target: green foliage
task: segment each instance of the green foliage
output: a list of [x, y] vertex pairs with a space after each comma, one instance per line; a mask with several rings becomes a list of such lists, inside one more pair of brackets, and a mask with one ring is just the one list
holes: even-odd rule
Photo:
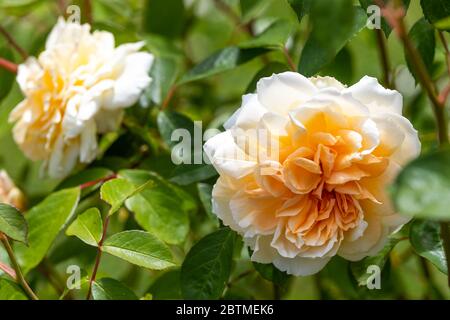
[[[311, 9], [312, 31], [303, 49], [298, 69], [300, 73], [306, 76], [311, 76], [316, 74], [324, 67], [329, 64], [350, 39], [364, 27], [366, 22], [366, 16], [363, 10], [359, 7], [353, 7], [351, 0], [337, 0], [332, 2], [324, 0], [316, 0], [311, 5]], [[336, 30], [332, 33], [328, 30]], [[335, 28], [338, 24], [339, 28]]]
[[[427, 22], [425, 18], [422, 18], [414, 24], [410, 31], [408, 35], [416, 48], [422, 59], [429, 73], [432, 74], [433, 68], [433, 64], [435, 53], [435, 31], [432, 25]], [[406, 56], [407, 65], [412, 74], [417, 78], [416, 68], [410, 58], [411, 57]]]
[[17, 284], [11, 281], [6, 279], [0, 278], [0, 300], [28, 300], [27, 296], [25, 294]]
[[[24, 193], [29, 211], [22, 214], [7, 204], [0, 203], [0, 231], [9, 237], [19, 264], [30, 286], [41, 299], [83, 299], [90, 279], [97, 273], [91, 289], [94, 300], [203, 299], [330, 299], [450, 299], [447, 283], [447, 266], [441, 232], [444, 221], [449, 221], [450, 150], [437, 151], [436, 126], [430, 100], [418, 79], [414, 62], [385, 18], [381, 18], [382, 33], [365, 27], [374, 0], [132, 0], [92, 0], [92, 30], [106, 30], [113, 33], [116, 45], [142, 41], [154, 58], [149, 74], [152, 80], [137, 102], [125, 110], [120, 129], [106, 134], [99, 132], [96, 159], [91, 163], [80, 163], [66, 179], [51, 179], [39, 174], [40, 163], [29, 160], [15, 144], [9, 114], [24, 98], [13, 74], [0, 65], [0, 169], [5, 169]], [[304, 76], [332, 76], [349, 87], [366, 74], [383, 80], [384, 68], [380, 53], [386, 55], [391, 87], [403, 95], [403, 113], [418, 130], [424, 154], [403, 168], [391, 187], [393, 203], [397, 211], [414, 219], [406, 228], [391, 236], [380, 252], [355, 263], [336, 256], [316, 276], [292, 277], [270, 264], [253, 263], [240, 237], [213, 213], [212, 193], [218, 174], [212, 165], [206, 163], [202, 148], [204, 131], [211, 128], [223, 130], [223, 124], [241, 103], [243, 93], [255, 93], [257, 82], [262, 78], [293, 69], [292, 60]], [[449, 79], [442, 37], [449, 43], [450, 22], [450, 6], [448, 0], [403, 1], [407, 35], [421, 57], [441, 99]], [[45, 40], [61, 11], [56, 1], [30, 0], [0, 0], [0, 24], [29, 55], [36, 57], [45, 46]], [[0, 270], [0, 300], [29, 299], [24, 290]], [[19, 64], [25, 61], [0, 33], [0, 58]], [[366, 268], [375, 264], [382, 269], [382, 290], [369, 290], [365, 285], [370, 275]], [[65, 288], [67, 265], [81, 267], [80, 291]], [[190, 134], [189, 150], [181, 149], [184, 136], [172, 142], [172, 135], [179, 128]], [[0, 267], [6, 270], [14, 265], [0, 243]], [[81, 22], [88, 22], [88, 1], [73, 1], [81, 8]], [[190, 151], [190, 163], [181, 163], [183, 151]]]
[[131, 211], [135, 213], [136, 220], [142, 228], [154, 234], [162, 240], [170, 244], [179, 244], [183, 242], [186, 237], [189, 230], [189, 220], [188, 213], [195, 208], [195, 204], [191, 197], [182, 190], [170, 183], [164, 180], [154, 173], [140, 170], [125, 170], [120, 172], [121, 176], [130, 181], [136, 185], [140, 184], [144, 181], [152, 181], [152, 187], [129, 199], [126, 203], [127, 208]]
[[136, 186], [127, 180], [119, 178], [108, 181], [102, 185], [100, 193], [102, 199], [106, 202], [111, 205], [111, 207], [108, 214], [110, 215], [116, 212], [124, 204], [126, 200], [137, 194], [146, 188], [152, 185], [152, 181], [148, 181]]
[[[14, 76], [11, 72], [6, 70], [2, 68], [0, 68], [0, 102], [8, 95], [11, 89], [14, 82], [15, 77]], [[10, 61], [13, 61], [13, 56], [12, 52], [9, 48], [1, 46], [0, 47], [0, 57], [6, 59]]]
[[205, 237], [192, 247], [185, 259], [182, 265], [181, 272], [181, 288], [184, 299], [218, 299], [222, 294], [230, 275], [232, 258], [236, 236], [234, 232], [227, 228], [223, 228]]
[[450, 16], [450, 3], [445, 0], [421, 0], [420, 2], [425, 18], [432, 24], [438, 22], [442, 19], [446, 18]]
[[14, 249], [25, 274], [38, 265], [45, 256], [59, 232], [74, 213], [79, 201], [80, 192], [79, 188], [73, 188], [71, 189], [65, 189], [51, 194], [40, 203], [32, 208], [29, 212], [25, 213], [26, 219], [28, 223], [28, 246], [20, 243], [17, 243]]
[[182, 84], [203, 79], [232, 69], [249, 61], [263, 54], [268, 52], [268, 49], [262, 48], [251, 48], [247, 49], [234, 46], [232, 47], [228, 47], [215, 53], [197, 65], [186, 73], [180, 80], [179, 84]]
[[27, 223], [24, 217], [18, 210], [13, 207], [6, 204], [0, 203], [0, 232], [6, 235], [10, 238], [14, 240], [22, 242], [26, 244], [27, 242], [27, 230], [28, 228]]
[[172, 300], [177, 299], [182, 299], [180, 283], [180, 269], [174, 269], [166, 272], [157, 279], [151, 286], [148, 291], [152, 294], [154, 300], [163, 300], [168, 299]]
[[277, 20], [273, 23], [257, 36], [251, 39], [240, 44], [240, 48], [263, 48], [280, 47], [284, 47], [292, 29], [292, 26], [290, 22], [283, 20]]
[[[384, 17], [381, 17], [381, 27], [386, 37], [390, 37], [389, 36], [393, 30]], [[374, 13], [372, 12], [367, 12], [368, 7], [372, 5], [377, 5], [376, 1], [372, 0], [359, 0], [360, 3], [362, 8], [366, 11], [369, 17]], [[410, 4], [410, 0], [402, 0], [402, 3], [405, 9], [405, 11], [408, 10]], [[384, 1], [385, 4], [387, 4], [392, 0], [387, 0], [389, 1]]]
[[411, 226], [410, 233], [410, 241], [415, 251], [421, 256], [427, 259], [431, 262], [443, 273], [447, 273], [447, 265], [441, 237], [440, 236], [440, 224], [435, 221], [429, 221], [415, 220]]
[[103, 278], [94, 282], [92, 288], [92, 293], [94, 300], [138, 300], [138, 298], [134, 292], [120, 282], [111, 278]]
[[89, 245], [93, 246], [97, 246], [101, 239], [103, 232], [103, 228], [101, 215], [100, 211], [96, 208], [91, 208], [82, 214], [78, 216], [66, 230], [66, 235], [70, 236], [72, 235], [77, 237], [84, 242]]
[[146, 5], [144, 13], [143, 25], [146, 32], [158, 34], [169, 37], [177, 37], [182, 34], [186, 16], [183, 0], [146, 0]]
[[413, 161], [404, 168], [397, 178], [392, 188], [391, 192], [394, 203], [399, 212], [403, 214], [420, 218], [431, 219], [440, 219], [450, 221], [450, 215], [448, 209], [450, 205], [450, 198], [446, 196], [450, 193], [450, 150], [443, 150], [424, 155]]
[[296, 14], [299, 22], [301, 22], [304, 16], [308, 14], [309, 14], [311, 6], [313, 0], [288, 0], [289, 3]]
[[131, 230], [115, 234], [108, 238], [104, 243], [101, 250], [114, 256], [118, 257], [131, 263], [146, 268], [156, 270], [162, 270], [170, 267], [175, 266], [172, 255], [169, 248], [160, 240], [153, 235], [147, 232], [136, 230]]
[[286, 285], [287, 281], [288, 281], [289, 277], [286, 273], [279, 270], [272, 264], [264, 264], [253, 262], [253, 265], [263, 278], [276, 284], [277, 285], [282, 286]]
[[351, 270], [359, 286], [367, 286], [367, 281], [371, 274], [367, 272], [368, 268], [371, 266], [378, 266], [382, 271], [385, 266], [386, 262], [388, 261], [389, 255], [392, 250], [395, 246], [400, 240], [399, 238], [393, 237], [387, 240], [387, 242], [381, 251], [374, 256], [364, 258], [363, 260], [351, 264]]

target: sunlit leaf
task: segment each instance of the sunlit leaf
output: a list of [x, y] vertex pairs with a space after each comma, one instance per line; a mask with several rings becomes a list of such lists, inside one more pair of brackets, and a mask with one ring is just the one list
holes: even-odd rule
[[11, 281], [6, 279], [0, 278], [0, 300], [28, 300], [27, 296], [25, 294], [17, 284]]
[[103, 251], [139, 266], [150, 269], [156, 270], [160, 270], [175, 266], [172, 255], [168, 247], [160, 240], [148, 232], [136, 230], [130, 230], [115, 234], [108, 238], [104, 243], [102, 247]]
[[95, 300], [138, 300], [138, 298], [134, 292], [130, 289], [120, 282], [114, 279], [108, 278], [104, 278], [97, 280], [93, 283], [92, 288], [92, 295]]
[[47, 253], [54, 240], [59, 232], [74, 213], [78, 203], [80, 194], [79, 188], [73, 188], [59, 191], [50, 195], [40, 203], [32, 208], [29, 212], [25, 213], [26, 218], [28, 222], [28, 246], [18, 243], [15, 246], [15, 252], [25, 274], [40, 263]]
[[96, 208], [91, 208], [77, 217], [67, 229], [65, 233], [69, 236], [73, 235], [77, 237], [84, 242], [92, 246], [96, 246], [100, 241], [102, 236], [103, 230], [101, 215], [100, 211]]
[[177, 244], [182, 243], [185, 239], [189, 230], [189, 220], [188, 213], [196, 207], [195, 203], [190, 196], [183, 191], [163, 179], [154, 173], [142, 170], [122, 170], [119, 175], [138, 186], [143, 181], [151, 180], [153, 184], [151, 189], [145, 190], [126, 201], [126, 205], [129, 210], [135, 213], [135, 218], [141, 227], [156, 235], [160, 239], [171, 244]]
[[15, 208], [9, 205], [0, 202], [0, 232], [6, 235], [11, 239], [25, 243], [27, 243], [27, 232], [28, 228], [27, 223], [22, 213]]

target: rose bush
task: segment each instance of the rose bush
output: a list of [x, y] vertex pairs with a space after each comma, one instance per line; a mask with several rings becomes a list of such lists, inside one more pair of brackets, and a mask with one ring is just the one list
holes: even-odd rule
[[[449, 10], [441, 0], [414, 1], [330, 0], [72, 0], [0, 0], [0, 299], [111, 300], [214, 299], [450, 299], [448, 286], [450, 259], [450, 159], [448, 127], [450, 84]], [[249, 311], [240, 304], [227, 311]], [[187, 301], [180, 313], [192, 312]], [[265, 312], [256, 303], [249, 310]]]

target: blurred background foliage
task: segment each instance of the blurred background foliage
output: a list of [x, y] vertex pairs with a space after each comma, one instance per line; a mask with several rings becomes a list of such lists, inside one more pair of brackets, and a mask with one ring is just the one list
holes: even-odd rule
[[[190, 228], [185, 241], [171, 246], [180, 262], [195, 242], [218, 228], [219, 222], [211, 215], [209, 201], [211, 187], [216, 178], [214, 170], [201, 166], [175, 168], [170, 159], [170, 126], [191, 126], [191, 121], [203, 121], [203, 127], [221, 128], [222, 123], [239, 107], [242, 94], [253, 90], [257, 78], [290, 69], [284, 51], [284, 44], [295, 66], [300, 60], [300, 71], [333, 76], [349, 86], [367, 74], [382, 80], [383, 76], [374, 30], [363, 28], [344, 42], [344, 46], [335, 45], [336, 55], [315, 71], [312, 65], [302, 65], [300, 55], [311, 34], [318, 39], [325, 39], [341, 30], [330, 25], [325, 29], [314, 28], [313, 14], [303, 16], [301, 9], [294, 12], [287, 0], [128, 0], [91, 0], [91, 8], [86, 8], [87, 1], [21, 0], [0, 0], [0, 23], [29, 54], [36, 56], [42, 50], [47, 35], [60, 15], [65, 15], [65, 6], [72, 4], [80, 6], [82, 22], [87, 22], [92, 14], [93, 29], [113, 31], [117, 43], [142, 40], [157, 59], [151, 71], [154, 81], [136, 106], [129, 109], [121, 131], [102, 137], [102, 154], [90, 167], [102, 167], [112, 171], [133, 166], [154, 171], [178, 185], [196, 201], [188, 214]], [[226, 287], [225, 298], [270, 299], [277, 296], [286, 299], [407, 299], [450, 298], [445, 275], [427, 261], [416, 254], [405, 236], [386, 257], [381, 290], [368, 290], [354, 279], [355, 269], [342, 259], [336, 258], [317, 276], [288, 278], [280, 272], [260, 266], [255, 270], [238, 238], [235, 243], [232, 273]], [[28, 161], [13, 142], [8, 114], [22, 98], [16, 82], [9, 91], [10, 77], [3, 69], [0, 73], [1, 98], [0, 107], [0, 168], [5, 168], [26, 195], [30, 208], [54, 190], [62, 182], [42, 178], [39, 174], [39, 164]], [[61, 293], [67, 266], [77, 264], [86, 272], [90, 272], [97, 251], [75, 238], [60, 234], [42, 263], [30, 273], [31, 284], [42, 298], [57, 298]], [[425, 150], [435, 148], [435, 129], [429, 101], [416, 83], [407, 66], [402, 46], [396, 36], [388, 36], [387, 46], [397, 89], [403, 94], [405, 114], [418, 130]], [[180, 269], [161, 272], [142, 269], [109, 255], [104, 254], [98, 276], [117, 279], [133, 290], [138, 297], [149, 297], [150, 293], [154, 299], [181, 298]], [[123, 208], [111, 220], [110, 233], [141, 228], [128, 210]], [[441, 45], [436, 45], [434, 57], [431, 61], [432, 73], [440, 88], [446, 83], [445, 53]], [[76, 212], [95, 206], [105, 212], [107, 208], [96, 192], [85, 194]], [[407, 11], [406, 23], [411, 26], [424, 16], [419, 1], [412, 0]], [[0, 55], [17, 63], [24, 61], [17, 52], [11, 51], [4, 38], [0, 36]], [[332, 18], [333, 5], [315, 13], [316, 20]], [[220, 59], [198, 66], [203, 61], [218, 52]], [[267, 38], [257, 37], [269, 27], [275, 29]], [[84, 297], [84, 292], [72, 291], [72, 297]], [[77, 185], [76, 179], [64, 182], [66, 186]], [[5, 253], [0, 250], [1, 261], [7, 260]], [[87, 170], [79, 167], [80, 174]], [[264, 279], [272, 279], [276, 285]]]

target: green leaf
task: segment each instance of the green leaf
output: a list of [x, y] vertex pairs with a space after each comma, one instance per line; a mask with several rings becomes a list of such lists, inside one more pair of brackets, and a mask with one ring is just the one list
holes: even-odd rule
[[186, 257], [181, 269], [181, 288], [184, 299], [216, 299], [220, 298], [222, 294], [230, 275], [234, 246], [236, 239], [236, 234], [228, 228], [223, 228], [203, 238], [193, 246]]
[[121, 177], [125, 178], [137, 186], [143, 181], [151, 180], [154, 183], [152, 188], [144, 191], [126, 201], [126, 205], [129, 210], [135, 213], [135, 218], [141, 227], [156, 235], [157, 237], [170, 244], [181, 244], [185, 239], [189, 230], [189, 220], [188, 213], [195, 208], [195, 203], [193, 199], [183, 191], [163, 179], [154, 173], [142, 170], [124, 170], [119, 173]]
[[148, 292], [152, 294], [154, 300], [165, 300], [169, 299], [171, 300], [178, 299], [182, 299], [180, 284], [180, 269], [173, 269], [175, 270], [170, 270], [166, 272], [162, 275], [156, 279], [149, 289]]
[[260, 70], [259, 70], [250, 83], [247, 88], [246, 93], [252, 93], [256, 91], [257, 82], [262, 78], [271, 76], [272, 74], [284, 72], [289, 70], [289, 67], [282, 63], [276, 62], [271, 62], [267, 64]]
[[158, 129], [164, 141], [169, 148], [172, 148], [180, 142], [176, 141], [172, 141], [171, 137], [173, 132], [178, 129], [185, 129], [189, 131], [191, 138], [194, 138], [194, 124], [192, 120], [186, 116], [177, 112], [169, 111], [162, 111], [158, 113], [157, 120]]
[[150, 77], [152, 78], [152, 82], [150, 86], [146, 95], [150, 97], [153, 102], [158, 105], [161, 105], [166, 97], [169, 91], [175, 82], [178, 74], [179, 68], [179, 63], [175, 58], [171, 57], [162, 57], [156, 57], [150, 72]]
[[357, 262], [351, 263], [351, 270], [359, 286], [367, 286], [367, 280], [372, 274], [367, 272], [368, 267], [372, 265], [377, 265], [382, 271], [389, 257], [389, 254], [391, 251], [400, 240], [401, 239], [397, 237], [389, 238], [387, 242], [381, 251], [376, 254], [375, 256], [367, 257]]
[[282, 286], [286, 285], [286, 284], [289, 279], [289, 275], [285, 272], [283, 272], [279, 270], [272, 264], [264, 264], [253, 262], [254, 267], [263, 278], [276, 284]]
[[251, 39], [240, 44], [239, 47], [244, 48], [269, 48], [274, 47], [279, 48], [283, 48], [292, 30], [292, 25], [289, 21], [283, 20], [277, 20], [268, 27], [261, 33]]
[[345, 84], [351, 83], [353, 75], [353, 63], [351, 54], [350, 50], [345, 46], [336, 56], [332, 62], [328, 65], [322, 69], [320, 73], [324, 76], [331, 76], [335, 78], [341, 82]]
[[111, 205], [111, 207], [108, 214], [110, 215], [118, 211], [127, 199], [137, 194], [146, 188], [151, 186], [152, 182], [148, 181], [144, 182], [138, 186], [134, 185], [125, 179], [118, 178], [109, 181], [103, 184], [101, 188], [101, 199]]
[[216, 170], [212, 165], [204, 164], [182, 164], [175, 167], [175, 169], [172, 173], [172, 178], [171, 176], [170, 181], [177, 184], [182, 186], [191, 184], [197, 182], [203, 181], [218, 175]]
[[[408, 35], [421, 57], [429, 73], [431, 74], [433, 70], [433, 64], [435, 53], [435, 31], [433, 26], [424, 18], [422, 18], [415, 23], [411, 29]], [[409, 70], [414, 76], [417, 80], [417, 75], [415, 67], [409, 56], [406, 56], [407, 65]]]
[[[361, 6], [365, 11], [369, 17], [374, 13], [370, 11], [368, 13], [367, 9], [368, 7], [372, 5], [377, 5], [376, 1], [374, 0], [359, 0]], [[381, 27], [387, 39], [392, 31], [392, 29], [389, 24], [385, 19], [384, 17], [381, 17]], [[405, 9], [405, 12], [409, 9], [410, 0], [403, 0], [402, 2]], [[384, 1], [385, 5], [386, 4], [391, 0], [386, 0], [388, 1]]]
[[437, 29], [446, 30], [450, 30], [450, 16], [445, 18], [444, 18], [434, 23], [434, 25]]
[[102, 220], [100, 211], [96, 208], [91, 208], [86, 211], [82, 214], [78, 216], [74, 222], [68, 227], [66, 231], [66, 235], [71, 236], [75, 236], [87, 244], [93, 246], [97, 246], [100, 241], [102, 236], [103, 230]]
[[6, 279], [0, 278], [0, 300], [28, 300], [27, 296], [25, 294], [18, 285], [11, 281]]
[[40, 263], [47, 253], [54, 240], [67, 221], [71, 218], [78, 204], [80, 193], [80, 188], [73, 188], [59, 191], [55, 193], [51, 194], [40, 203], [32, 208], [29, 212], [25, 214], [28, 222], [28, 247], [18, 242], [15, 246], [15, 252], [25, 274]]
[[94, 300], [139, 300], [135, 293], [126, 286], [120, 282], [114, 279], [110, 278], [104, 278], [95, 281], [92, 286], [92, 295]]
[[25, 219], [21, 212], [20, 212], [15, 208], [11, 206], [6, 204], [0, 203], [0, 233], [4, 233], [11, 239], [25, 243], [27, 243], [27, 231], [28, 227]]
[[156, 270], [162, 270], [170, 267], [175, 266], [172, 255], [168, 247], [160, 240], [148, 232], [136, 230], [132, 230], [115, 234], [108, 238], [104, 243], [102, 247], [102, 251], [106, 252], [136, 265], [146, 268]]
[[252, 48], [246, 49], [235, 46], [228, 47], [216, 52], [206, 59], [198, 64], [184, 75], [178, 83], [182, 84], [206, 78], [235, 68], [269, 51], [268, 49], [262, 48]]
[[205, 183], [198, 183], [197, 186], [198, 191], [200, 200], [205, 210], [209, 215], [214, 216], [212, 209], [212, 194], [213, 186], [209, 184]]
[[[88, 182], [95, 181], [105, 178], [113, 174], [111, 170], [104, 168], [99, 167], [95, 168], [91, 168], [81, 171], [74, 175], [69, 177], [64, 180], [58, 185], [57, 190], [59, 190], [76, 187]], [[99, 187], [101, 185], [101, 181], [95, 186], [93, 188]]]
[[301, 22], [301, 21], [305, 15], [309, 14], [312, 2], [312, 0], [288, 0], [289, 3], [292, 8], [296, 14], [299, 22]]
[[441, 20], [450, 16], [450, 2], [447, 0], [421, 0], [420, 2], [425, 18], [432, 24], [433, 24]]
[[143, 26], [145, 31], [148, 32], [153, 33], [172, 38], [178, 37], [184, 32], [185, 19], [186, 21], [184, 4], [183, 0], [147, 0], [145, 4]]
[[435, 265], [441, 272], [447, 274], [447, 264], [444, 250], [441, 238], [440, 237], [440, 226], [439, 222], [426, 220], [416, 220], [411, 224], [410, 235], [410, 242], [417, 254], [425, 258]]
[[396, 209], [401, 213], [405, 215], [429, 219], [433, 219], [450, 221], [450, 197], [447, 196], [450, 194], [450, 150], [442, 150], [422, 156], [407, 165], [398, 176], [395, 182], [391, 188], [391, 193]]
[[242, 19], [245, 22], [250, 20], [255, 17], [260, 13], [267, 7], [270, 2], [271, 1], [265, 0], [240, 0], [240, 7]]
[[354, 7], [351, 0], [336, 0], [331, 2], [327, 0], [316, 0], [312, 3], [311, 12], [311, 17], [313, 29], [303, 49], [299, 64], [299, 72], [306, 76], [310, 76], [314, 75], [331, 62], [337, 54], [353, 36], [361, 30], [365, 26], [367, 18], [363, 10], [359, 7]]
[[[3, 68], [0, 68], [0, 102], [8, 95], [11, 89], [14, 82], [15, 76], [15, 74]], [[0, 47], [0, 57], [7, 60], [12, 62], [14, 58], [12, 52], [9, 48], [5, 47]]]

